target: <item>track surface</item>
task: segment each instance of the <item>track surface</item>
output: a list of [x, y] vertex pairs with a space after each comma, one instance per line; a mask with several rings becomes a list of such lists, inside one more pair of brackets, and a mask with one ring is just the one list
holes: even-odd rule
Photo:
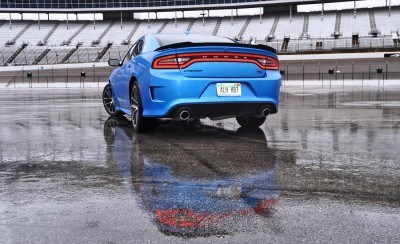
[[190, 125], [164, 121], [153, 134], [133, 134], [126, 118], [110, 118], [103, 109], [99, 89], [0, 89], [0, 235], [0, 243], [183, 243], [190, 242], [255, 243], [398, 243], [400, 235], [400, 89], [392, 87], [350, 87], [334, 90], [309, 87], [305, 90], [292, 87], [282, 91], [280, 113], [270, 116], [260, 130], [243, 130], [232, 120], [212, 121], [206, 120]]

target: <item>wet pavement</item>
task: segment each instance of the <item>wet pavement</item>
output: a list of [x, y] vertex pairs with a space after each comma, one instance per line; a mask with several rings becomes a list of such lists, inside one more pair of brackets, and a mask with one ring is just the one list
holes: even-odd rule
[[162, 121], [156, 131], [150, 134], [133, 134], [128, 119], [110, 117], [105, 113], [100, 99], [101, 91], [93, 88], [77, 89], [0, 89], [0, 243], [179, 243], [183, 242], [262, 243], [400, 243], [400, 114], [400, 87], [350, 87], [333, 89], [316, 87], [282, 89], [279, 114], [269, 116], [266, 123], [259, 129], [242, 129], [232, 119], [217, 121], [203, 120], [199, 123], [183, 123]]

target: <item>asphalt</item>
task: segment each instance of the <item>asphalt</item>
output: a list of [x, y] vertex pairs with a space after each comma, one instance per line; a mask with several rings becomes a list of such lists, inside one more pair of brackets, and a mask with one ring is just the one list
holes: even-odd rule
[[243, 129], [232, 119], [217, 121], [203, 120], [190, 123], [162, 121], [155, 132], [148, 134], [134, 134], [126, 118], [109, 117], [103, 108], [100, 98], [101, 90], [96, 88], [74, 89], [0, 89], [0, 243], [227, 243], [398, 243], [400, 239], [400, 92], [399, 86], [369, 87], [338, 87], [333, 89], [316, 87], [282, 89], [279, 113], [268, 117], [266, 123], [259, 129]]

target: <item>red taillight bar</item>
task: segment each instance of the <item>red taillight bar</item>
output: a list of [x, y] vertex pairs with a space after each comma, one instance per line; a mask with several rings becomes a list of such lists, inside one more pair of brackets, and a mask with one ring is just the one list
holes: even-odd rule
[[261, 68], [267, 70], [279, 70], [279, 63], [277, 59], [264, 55], [260, 55], [241, 53], [215, 53], [190, 53], [174, 55], [170, 55], [161, 57], [154, 60], [152, 67], [155, 69], [171, 69], [186, 68], [192, 64], [198, 62], [236, 62], [253, 63], [257, 65]]

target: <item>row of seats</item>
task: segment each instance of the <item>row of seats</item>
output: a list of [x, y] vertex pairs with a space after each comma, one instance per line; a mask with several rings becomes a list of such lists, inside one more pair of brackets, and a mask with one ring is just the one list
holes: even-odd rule
[[[31, 21], [13, 21], [11, 25], [7, 23], [0, 23], [0, 32], [8, 35], [0, 35], [0, 47], [8, 44], [15, 39], [11, 45], [21, 46], [24, 42], [32, 46], [38, 45], [55, 26], [55, 30], [46, 41], [45, 45], [50, 47], [68, 44], [74, 46], [79, 43], [83, 46], [92, 46], [94, 41], [102, 36], [99, 45], [104, 46], [111, 42], [115, 45], [119, 45], [131, 37], [128, 41], [133, 42], [141, 36], [150, 33], [183, 33], [189, 26], [192, 33], [213, 34], [234, 38], [243, 33], [241, 37], [245, 41], [249, 40], [264, 41], [271, 33], [274, 21], [277, 19], [275, 31], [272, 35], [275, 40], [282, 40], [286, 37], [293, 39], [302, 39], [304, 21], [308, 20], [308, 30], [306, 34], [308, 38], [331, 38], [334, 32], [337, 15], [337, 11], [330, 11], [321, 16], [321, 13], [298, 13], [291, 15], [282, 13], [265, 15], [261, 17], [257, 16], [251, 16], [247, 28], [243, 29], [249, 16], [215, 18], [205, 18], [203, 23], [203, 18], [191, 19], [177, 19], [176, 23], [174, 19], [164, 20], [125, 20], [122, 25], [118, 22], [106, 21], [89, 22], [85, 21], [63, 21], [56, 27], [57, 21], [41, 21], [40, 23]], [[355, 19], [353, 11], [345, 10], [340, 12], [340, 30], [341, 38], [351, 37], [355, 33], [363, 37], [371, 36], [369, 9], [359, 9]], [[379, 36], [388, 36], [400, 29], [400, 9], [394, 6], [389, 17], [388, 9], [373, 9]], [[27, 25], [31, 26], [24, 31]]]
[[[117, 59], [122, 60], [130, 47], [126, 45], [119, 46], [111, 46], [98, 61], [99, 53], [100, 55], [105, 47], [80, 47], [77, 49], [73, 47], [46, 47], [26, 46], [16, 57], [10, 64], [15, 65], [47, 64], [68, 63], [106, 62], [110, 59]], [[356, 44], [352, 38], [341, 39], [313, 39], [289, 41], [285, 47], [284, 41], [280, 40], [268, 42], [268, 45], [281, 52], [299, 52], [313, 50], [350, 49], [353, 48], [380, 48], [400, 46], [394, 42], [391, 36], [386, 37], [370, 38], [360, 38]], [[0, 49], [0, 65], [5, 65], [7, 61], [14, 53], [18, 51], [18, 47], [4, 47]], [[69, 58], [65, 58], [72, 50], [75, 50]], [[40, 57], [47, 50], [49, 51], [44, 56]], [[266, 43], [261, 41], [256, 43]], [[39, 59], [39, 62], [34, 63]]]

